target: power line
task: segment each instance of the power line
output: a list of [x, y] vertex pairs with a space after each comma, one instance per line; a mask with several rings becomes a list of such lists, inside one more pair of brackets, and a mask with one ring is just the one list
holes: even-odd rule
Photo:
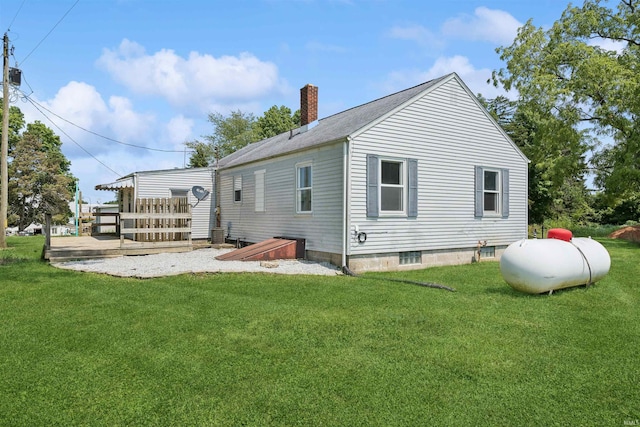
[[[146, 150], [153, 151], [169, 153], [183, 153], [185, 150], [168, 150], [164, 149], [152, 148], [134, 144], [124, 142], [105, 136], [76, 124], [64, 118], [33, 100], [25, 95], [25, 97], [29, 99], [30, 102], [37, 104], [43, 109], [47, 111], [53, 115], [69, 124], [82, 130], [95, 136], [123, 145]], [[192, 152], [192, 150], [186, 150]]]
[[15, 15], [14, 16], [9, 25], [7, 31], [10, 31], [12, 25], [19, 14], [26, 1], [27, 0], [23, 0]]
[[64, 19], [79, 2], [81, 0], [76, 0], [75, 2], [58, 21], [44, 37], [38, 43], [27, 55], [22, 61], [23, 64], [29, 57], [44, 41], [55, 29]]
[[39, 108], [37, 104], [28, 97], [26, 99], [48, 120], [61, 132], [70, 140], [79, 147], [86, 153], [91, 157], [118, 177], [123, 176], [114, 170], [96, 157], [92, 154], [86, 149], [72, 138], [61, 128], [49, 117]]

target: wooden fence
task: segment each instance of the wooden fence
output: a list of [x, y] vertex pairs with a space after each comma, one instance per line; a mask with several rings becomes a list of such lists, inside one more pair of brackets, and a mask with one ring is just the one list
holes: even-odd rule
[[191, 208], [186, 197], [178, 197], [174, 198], [140, 198], [136, 199], [135, 207], [136, 213], [120, 212], [120, 236], [121, 246], [125, 246], [124, 235], [133, 235], [133, 240], [140, 246], [172, 246], [191, 245]]

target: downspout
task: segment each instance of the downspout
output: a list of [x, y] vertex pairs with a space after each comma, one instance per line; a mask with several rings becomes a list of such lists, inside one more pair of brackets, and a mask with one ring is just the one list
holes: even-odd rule
[[347, 261], [347, 256], [350, 255], [350, 210], [349, 195], [351, 182], [350, 177], [350, 149], [351, 137], [347, 135], [347, 139], [343, 145], [343, 198], [343, 235], [342, 266], [342, 270], [346, 267], [348, 268]]
[[138, 187], [137, 182], [138, 173], [134, 173], [133, 176], [133, 187], [134, 191], [133, 194], [132, 207], [133, 211], [131, 211], [136, 213], [137, 209]]
[[214, 223], [214, 228], [221, 228], [221, 220], [220, 187], [220, 182], [219, 161], [216, 156], [214, 171], [215, 193], [215, 201], [214, 218], [215, 216]]
[[79, 235], [78, 231], [79, 223], [79, 219], [78, 221], [79, 215], [79, 203], [81, 202], [79, 199], [79, 189], [78, 180], [76, 180], [75, 193], [75, 236], [78, 237]]

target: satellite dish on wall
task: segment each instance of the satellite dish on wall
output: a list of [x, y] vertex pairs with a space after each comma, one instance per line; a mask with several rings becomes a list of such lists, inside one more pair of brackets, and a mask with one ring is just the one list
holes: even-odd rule
[[192, 188], [192, 192], [198, 201], [202, 201], [203, 200], [209, 195], [209, 191], [204, 189], [202, 186], [193, 186]]

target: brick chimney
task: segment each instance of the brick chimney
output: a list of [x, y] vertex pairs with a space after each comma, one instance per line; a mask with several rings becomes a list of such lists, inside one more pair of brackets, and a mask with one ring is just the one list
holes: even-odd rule
[[304, 126], [314, 122], [318, 119], [318, 87], [308, 83], [307, 85], [300, 89], [301, 99], [300, 109], [301, 117], [301, 126]]

